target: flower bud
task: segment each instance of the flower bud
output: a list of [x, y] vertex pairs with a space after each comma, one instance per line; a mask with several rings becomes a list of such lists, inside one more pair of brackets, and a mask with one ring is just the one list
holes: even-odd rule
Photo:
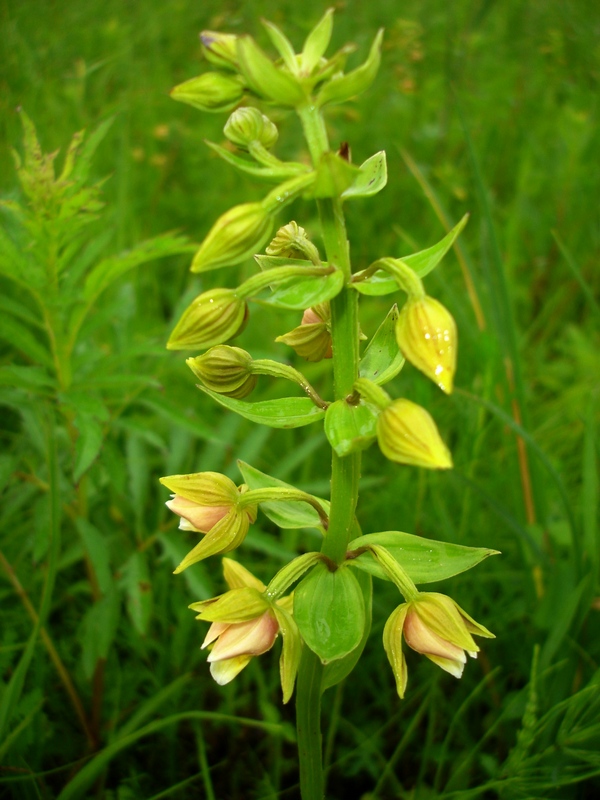
[[320, 264], [320, 259], [318, 251], [316, 247], [309, 239], [304, 228], [298, 225], [294, 220], [279, 228], [271, 243], [266, 247], [266, 255], [285, 258], [305, 258], [316, 264]]
[[225, 213], [215, 222], [195, 256], [191, 268], [191, 272], [202, 272], [239, 263], [261, 250], [271, 233], [272, 221], [269, 213], [259, 201], [235, 206]]
[[256, 385], [257, 377], [251, 373], [252, 357], [244, 349], [223, 345], [217, 345], [201, 356], [187, 360], [187, 364], [208, 389], [226, 396], [241, 399], [250, 394]]
[[440, 437], [434, 421], [427, 411], [418, 405], [406, 399], [397, 399], [380, 413], [377, 422], [377, 438], [382, 453], [389, 459], [394, 462], [433, 469], [448, 469], [452, 467], [451, 455]]
[[174, 100], [186, 103], [202, 111], [213, 112], [229, 111], [240, 101], [244, 93], [244, 87], [242, 81], [236, 76], [230, 76], [215, 72], [208, 72], [178, 85], [171, 90], [171, 96]]
[[183, 314], [172, 333], [166, 347], [171, 350], [190, 349], [205, 349], [232, 339], [242, 331], [246, 324], [248, 316], [247, 304], [236, 296], [234, 289], [216, 288], [203, 293], [195, 298]]
[[457, 335], [455, 322], [452, 316], [443, 305], [433, 298], [426, 296], [419, 298], [409, 299], [402, 309], [396, 324], [396, 338], [403, 355], [408, 360], [448, 394], [452, 392], [454, 374], [456, 366]]
[[266, 149], [273, 147], [278, 137], [278, 129], [271, 120], [254, 107], [243, 107], [235, 110], [230, 116], [224, 128], [224, 134], [229, 141], [241, 148], [247, 148], [250, 143], [258, 141]]
[[323, 359], [332, 357], [332, 341], [329, 322], [330, 316], [328, 303], [322, 303], [305, 311], [300, 326], [285, 334], [275, 339], [275, 341], [285, 343], [294, 349], [298, 355], [312, 362], [317, 362]]
[[200, 35], [203, 52], [208, 61], [219, 67], [226, 69], [237, 70], [237, 38], [235, 35], [211, 31], [202, 31]]

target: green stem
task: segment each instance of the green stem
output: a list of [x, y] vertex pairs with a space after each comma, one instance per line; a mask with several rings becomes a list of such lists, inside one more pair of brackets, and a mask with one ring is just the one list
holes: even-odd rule
[[[354, 383], [358, 376], [359, 352], [358, 329], [358, 295], [349, 285], [351, 281], [351, 264], [342, 203], [339, 198], [328, 198], [317, 201], [327, 261], [337, 266], [345, 276], [345, 287], [331, 302], [331, 327], [333, 354], [334, 391], [337, 401], [352, 395]], [[325, 788], [322, 764], [322, 745], [320, 729], [320, 702], [323, 667], [318, 657], [305, 646], [299, 670], [297, 693], [297, 722], [300, 764], [300, 779], [302, 800], [323, 800]], [[339, 565], [343, 561], [354, 524], [360, 472], [360, 452], [340, 458], [332, 451], [331, 502], [329, 528], [320, 551]], [[312, 106], [306, 106], [298, 110], [313, 163], [316, 167], [329, 147], [324, 121], [318, 109]]]

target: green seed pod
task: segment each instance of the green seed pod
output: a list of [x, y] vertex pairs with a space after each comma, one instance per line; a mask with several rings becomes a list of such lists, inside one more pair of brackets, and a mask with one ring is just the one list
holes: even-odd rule
[[380, 412], [377, 423], [377, 438], [382, 453], [390, 460], [399, 463], [433, 469], [448, 469], [453, 467], [450, 453], [441, 439], [434, 421], [427, 411], [418, 405], [405, 399], [399, 399], [394, 401], [386, 408]]
[[260, 202], [240, 204], [232, 208], [220, 217], [214, 224], [194, 257], [191, 268], [191, 272], [201, 272], [237, 264], [261, 250], [272, 233], [272, 221], [269, 213]]
[[246, 149], [251, 142], [258, 142], [267, 149], [273, 147], [278, 137], [278, 129], [271, 120], [257, 109], [252, 107], [243, 107], [235, 110], [230, 116], [224, 128], [224, 133], [227, 139], [239, 147]]
[[238, 63], [237, 58], [237, 38], [235, 35], [212, 31], [202, 31], [200, 37], [203, 53], [207, 60], [212, 63], [221, 68], [233, 70], [237, 70]]
[[247, 304], [237, 297], [233, 289], [217, 288], [203, 293], [196, 298], [185, 311], [172, 333], [166, 347], [171, 350], [192, 349], [202, 350], [227, 341], [238, 335], [246, 325], [248, 314]]
[[249, 395], [255, 387], [257, 379], [251, 372], [252, 358], [249, 353], [240, 348], [223, 345], [217, 345], [201, 356], [188, 359], [186, 363], [207, 388], [225, 396], [241, 399]]
[[238, 76], [230, 76], [215, 72], [208, 72], [178, 85], [171, 90], [171, 97], [175, 100], [186, 103], [203, 111], [212, 112], [219, 112], [231, 110], [241, 99], [244, 93], [244, 84]]

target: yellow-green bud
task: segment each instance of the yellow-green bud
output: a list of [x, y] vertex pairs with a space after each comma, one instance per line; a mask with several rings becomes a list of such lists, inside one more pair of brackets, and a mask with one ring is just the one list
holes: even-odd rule
[[248, 314], [247, 304], [237, 297], [233, 289], [217, 288], [203, 293], [193, 301], [183, 314], [172, 333], [167, 344], [167, 349], [197, 349], [202, 350], [227, 341], [240, 333], [246, 325]]
[[409, 299], [402, 309], [396, 324], [396, 338], [401, 352], [408, 360], [441, 388], [445, 393], [451, 394], [453, 386], [453, 378], [456, 366], [457, 338], [456, 324], [452, 316], [443, 305], [433, 298], [426, 296], [419, 298]]
[[243, 107], [235, 110], [230, 116], [224, 128], [224, 134], [229, 141], [241, 148], [247, 148], [250, 143], [258, 141], [266, 149], [273, 147], [278, 137], [278, 129], [271, 120], [254, 107]]
[[418, 405], [406, 399], [397, 399], [380, 413], [377, 422], [377, 438], [382, 453], [390, 460], [399, 463], [433, 469], [448, 469], [453, 466], [450, 453], [441, 439], [434, 421], [427, 411]]
[[208, 61], [222, 68], [237, 70], [237, 38], [235, 35], [212, 31], [202, 31], [200, 35], [203, 52]]
[[191, 268], [191, 272], [201, 272], [236, 264], [260, 251], [272, 233], [272, 221], [269, 213], [259, 201], [235, 206], [220, 217], [214, 224], [194, 257]]
[[316, 247], [309, 239], [304, 228], [298, 225], [294, 220], [279, 229], [271, 242], [267, 247], [265, 251], [267, 255], [286, 258], [306, 258], [316, 264], [320, 264], [320, 260], [318, 251]]
[[231, 110], [242, 98], [244, 91], [244, 86], [241, 80], [236, 76], [230, 76], [215, 72], [208, 72], [184, 82], [173, 88], [170, 96], [175, 100], [186, 103], [203, 111], [218, 112]]
[[238, 399], [242, 399], [251, 393], [256, 384], [257, 378], [251, 373], [252, 357], [243, 349], [224, 345], [220, 345], [212, 348], [206, 353], [201, 356], [187, 360], [187, 364], [208, 389], [223, 395]]

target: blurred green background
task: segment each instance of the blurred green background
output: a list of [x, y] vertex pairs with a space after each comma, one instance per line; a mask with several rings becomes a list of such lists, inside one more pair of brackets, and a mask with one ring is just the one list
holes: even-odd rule
[[[439, 587], [496, 634], [459, 682], [410, 652], [408, 697], [400, 703], [380, 639], [385, 620], [398, 601], [393, 587], [377, 586], [372, 634], [362, 660], [347, 681], [324, 696], [324, 724], [330, 798], [589, 798], [600, 790], [600, 622], [597, 442], [600, 337], [598, 329], [600, 9], [588, 0], [378, 1], [337, 3], [332, 48], [356, 41], [358, 65], [379, 26], [386, 29], [381, 71], [372, 89], [357, 102], [327, 112], [331, 143], [349, 141], [357, 164], [381, 148], [388, 152], [389, 184], [377, 197], [347, 205], [348, 225], [355, 270], [384, 255], [400, 256], [433, 244], [469, 210], [471, 219], [456, 248], [425, 284], [454, 314], [461, 333], [456, 393], [449, 399], [408, 366], [390, 388], [428, 407], [453, 451], [456, 470], [439, 475], [386, 463], [375, 447], [365, 454], [359, 516], [364, 532], [392, 529], [503, 551], [476, 569]], [[165, 510], [160, 474], [220, 470], [240, 482], [236, 458], [319, 495], [328, 492], [329, 449], [320, 427], [280, 431], [256, 427], [212, 405], [198, 391], [181, 355], [163, 350], [178, 315], [199, 291], [217, 285], [235, 286], [253, 265], [198, 277], [188, 273], [190, 254], [150, 255], [95, 298], [73, 353], [73, 387], [60, 387], [42, 376], [48, 339], [27, 287], [10, 276], [17, 259], [7, 241], [30, 258], [32, 235], [6, 207], [0, 260], [0, 606], [0, 798], [298, 798], [293, 707], [281, 708], [276, 647], [221, 690], [213, 683], [199, 646], [205, 634], [186, 605], [224, 590], [216, 558], [175, 576], [170, 573], [191, 542]], [[86, 228], [70, 267], [74, 282], [101, 260], [171, 230], [200, 242], [217, 215], [232, 205], [262, 196], [264, 189], [216, 159], [202, 140], [221, 141], [225, 115], [203, 115], [168, 98], [170, 87], [204, 71], [197, 32], [204, 29], [250, 32], [267, 47], [261, 16], [280, 24], [298, 48], [327, 6], [314, 2], [162, 2], [1, 0], [0, 5], [0, 190], [3, 201], [22, 201], [10, 149], [23, 150], [19, 106], [33, 119], [44, 152], [65, 150], [74, 132], [113, 120], [92, 161], [90, 182], [103, 179], [103, 216]], [[268, 578], [293, 554], [318, 544], [310, 531], [280, 533], [260, 514], [239, 556], [259, 577]], [[255, 308], [238, 343], [256, 357], [295, 358], [272, 339], [298, 324], [298, 315]], [[303, 146], [293, 115], [275, 111], [281, 157], [303, 157]], [[388, 297], [364, 300], [360, 324], [369, 337], [390, 306]], [[281, 224], [292, 218], [317, 235], [314, 208], [298, 202]], [[326, 382], [327, 362], [297, 365], [317, 387]], [[282, 390], [263, 379], [253, 400]], [[165, 253], [186, 250], [173, 238]]]

